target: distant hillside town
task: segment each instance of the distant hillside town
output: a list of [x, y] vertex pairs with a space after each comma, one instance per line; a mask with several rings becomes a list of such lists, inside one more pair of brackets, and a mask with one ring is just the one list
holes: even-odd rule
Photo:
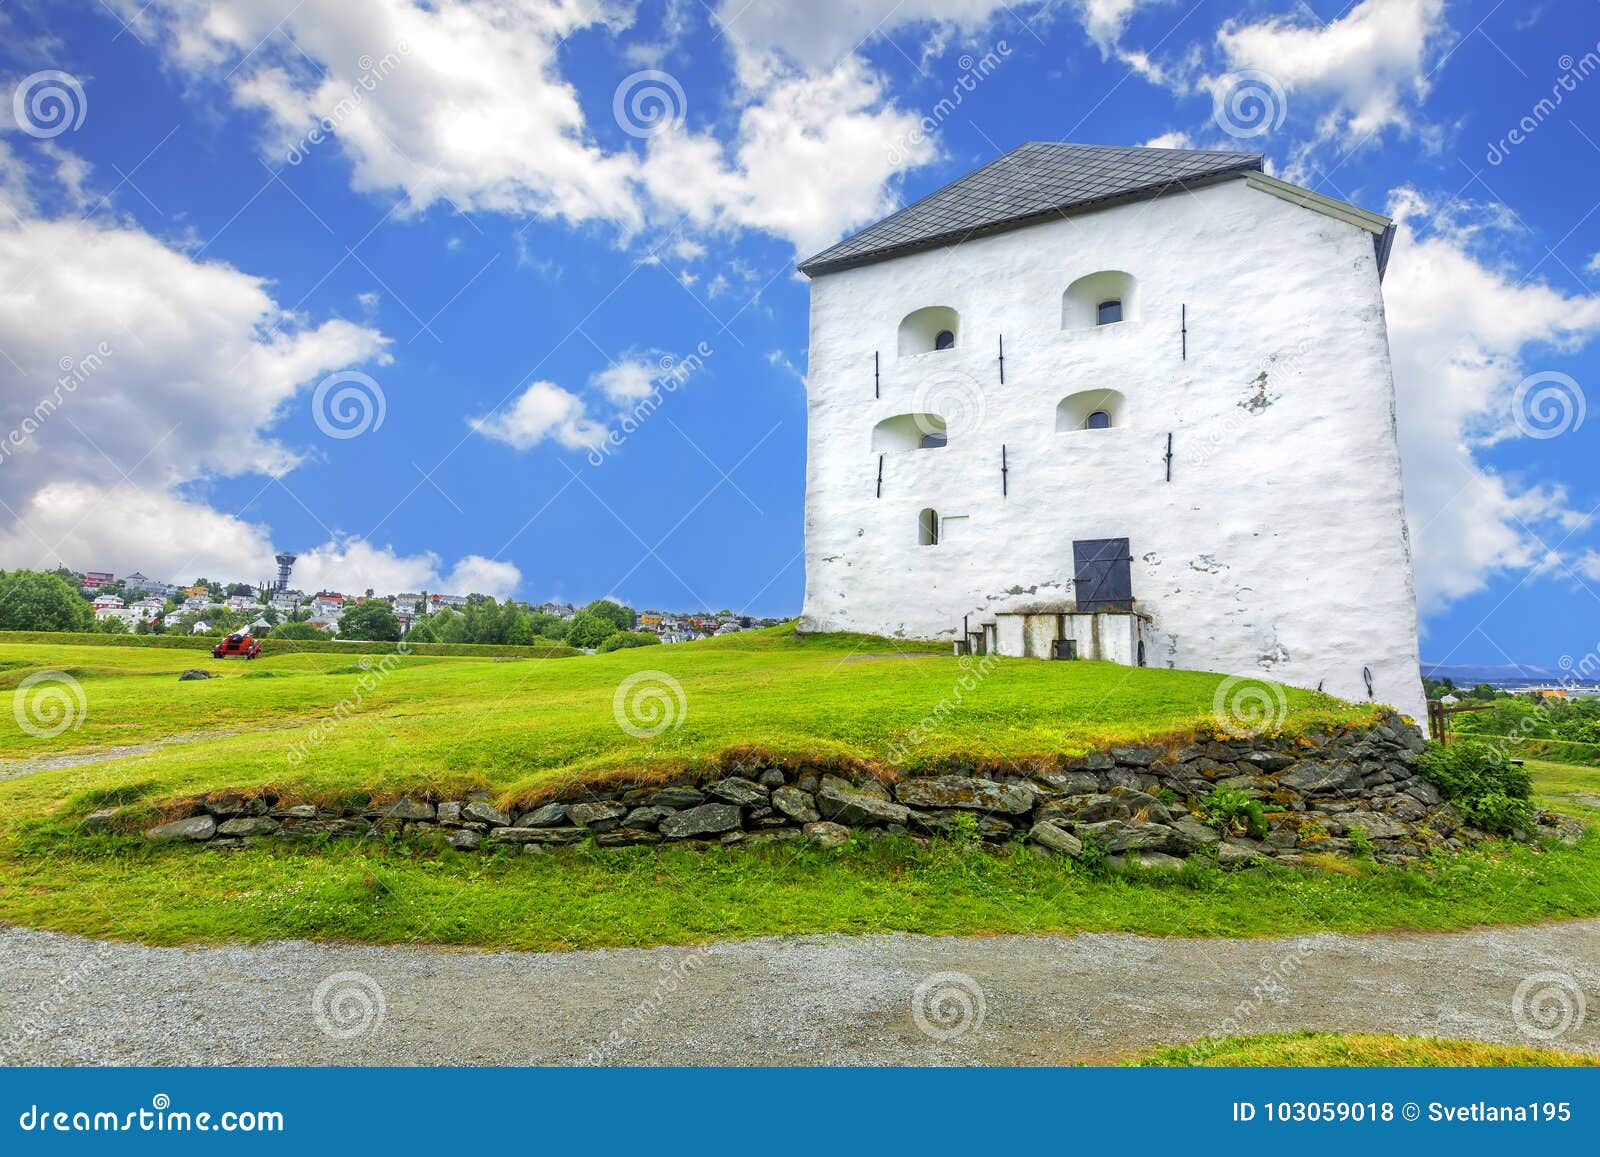
[[683, 643], [775, 624], [781, 620], [717, 611], [636, 610], [611, 599], [597, 599], [583, 606], [562, 602], [531, 603], [482, 595], [421, 591], [380, 593], [370, 588], [358, 593], [326, 589], [308, 593], [290, 586], [295, 555], [279, 554], [277, 579], [253, 583], [199, 578], [188, 584], [167, 582], [136, 571], [130, 574], [62, 567], [53, 572], [16, 571], [0, 575], [0, 629], [45, 630], [92, 630], [110, 633], [221, 635], [243, 632], [265, 638], [529, 645], [554, 641], [587, 650], [609, 651], [624, 647]]

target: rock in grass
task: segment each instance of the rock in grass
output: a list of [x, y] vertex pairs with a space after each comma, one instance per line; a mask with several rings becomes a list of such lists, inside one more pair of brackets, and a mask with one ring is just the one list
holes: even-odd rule
[[486, 801], [473, 799], [463, 807], [461, 814], [463, 821], [487, 823], [493, 827], [508, 827], [511, 823], [511, 817]]
[[822, 848], [837, 848], [845, 846], [850, 841], [851, 833], [849, 828], [837, 823], [822, 821], [805, 824], [803, 829], [806, 839]]
[[708, 794], [721, 801], [738, 806], [747, 806], [767, 803], [769, 798], [768, 790], [749, 780], [741, 777], [728, 777], [708, 788]]
[[209, 679], [213, 677], [211, 672], [201, 669], [187, 669], [179, 675], [179, 681], [188, 681]]
[[586, 827], [598, 832], [610, 830], [619, 826], [629, 809], [624, 804], [608, 802], [590, 802], [570, 805], [567, 810], [568, 819], [574, 825]]
[[661, 821], [672, 813], [667, 809], [650, 806], [634, 807], [624, 818], [622, 826], [626, 828], [646, 830], [654, 830], [658, 828]]
[[1040, 823], [1033, 826], [1029, 833], [1030, 841], [1059, 854], [1071, 857], [1079, 855], [1082, 850], [1082, 842], [1076, 837], [1052, 823]]
[[1173, 849], [1189, 853], [1215, 847], [1220, 843], [1221, 837], [1219, 832], [1192, 815], [1182, 815], [1172, 823], [1173, 835], [1170, 842]]
[[97, 832], [106, 830], [109, 826], [110, 822], [120, 811], [120, 807], [109, 807], [96, 810], [85, 817], [80, 824], [81, 829], [87, 832]]
[[226, 837], [239, 837], [275, 834], [282, 827], [278, 821], [267, 817], [239, 817], [226, 820], [216, 827], [216, 835]]
[[1184, 861], [1176, 856], [1154, 851], [1131, 851], [1127, 855], [1111, 857], [1108, 861], [1112, 866], [1133, 871], [1162, 872], [1176, 872], [1182, 869]]
[[864, 826], [907, 823], [911, 810], [903, 805], [882, 800], [873, 795], [850, 789], [838, 778], [827, 775], [817, 793], [817, 805], [821, 814], [838, 823], [850, 826]]
[[1132, 826], [1119, 820], [1110, 820], [1105, 822], [1081, 825], [1076, 829], [1079, 836], [1095, 836], [1109, 854], [1156, 849], [1165, 846], [1173, 834], [1173, 829], [1165, 825], [1152, 823]]
[[433, 804], [402, 797], [377, 806], [377, 817], [381, 819], [409, 821], [430, 821], [436, 818], [436, 810]]
[[1217, 863], [1223, 867], [1244, 867], [1253, 863], [1258, 854], [1255, 848], [1236, 842], [1227, 841], [1220, 844], [1217, 849]]
[[553, 827], [561, 825], [567, 819], [568, 805], [561, 803], [548, 803], [518, 818], [515, 827]]
[[657, 832], [649, 830], [625, 827], [621, 827], [597, 834], [596, 843], [603, 847], [619, 847], [658, 843], [662, 840], [662, 836]]
[[795, 787], [781, 786], [774, 789], [771, 796], [773, 806], [790, 819], [801, 824], [817, 822], [822, 818], [815, 806], [814, 796]]
[[725, 803], [705, 803], [695, 807], [669, 815], [661, 820], [659, 828], [661, 835], [668, 839], [680, 839], [717, 834], [739, 829], [741, 825], [741, 812], [739, 807]]
[[1355, 766], [1347, 763], [1306, 760], [1298, 763], [1280, 777], [1279, 784], [1303, 795], [1333, 794], [1349, 789], [1358, 789], [1361, 785], [1361, 774]]
[[1013, 814], [1027, 813], [1034, 806], [1035, 794], [1030, 786], [1020, 783], [1004, 785], [989, 779], [963, 776], [930, 776], [907, 779], [896, 785], [894, 793], [900, 802], [911, 806], [929, 808], [956, 808]]
[[458, 826], [461, 822], [462, 805], [458, 802], [444, 802], [437, 805], [436, 814], [437, 822], [445, 826]]
[[483, 838], [479, 833], [468, 829], [457, 829], [452, 831], [448, 838], [450, 845], [457, 850], [468, 851], [476, 849]]
[[591, 834], [588, 829], [577, 827], [538, 828], [496, 827], [490, 831], [488, 838], [492, 843], [539, 844], [575, 843], [583, 840]]
[[671, 786], [657, 791], [649, 797], [648, 803], [652, 806], [673, 809], [693, 808], [704, 802], [705, 798], [704, 794], [693, 788], [681, 786]]
[[199, 842], [210, 840], [216, 833], [217, 827], [215, 819], [209, 815], [201, 815], [162, 824], [147, 830], [144, 837], [155, 842], [167, 842], [185, 840]]

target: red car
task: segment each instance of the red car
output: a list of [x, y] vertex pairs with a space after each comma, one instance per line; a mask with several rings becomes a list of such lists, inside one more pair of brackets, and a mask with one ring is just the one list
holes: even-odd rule
[[260, 653], [260, 643], [247, 633], [237, 633], [229, 635], [214, 647], [212, 653], [214, 658], [240, 657], [248, 660], [253, 659]]

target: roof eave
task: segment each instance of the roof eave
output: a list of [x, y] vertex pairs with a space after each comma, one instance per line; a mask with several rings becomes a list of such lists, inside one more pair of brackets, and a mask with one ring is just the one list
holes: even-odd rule
[[1166, 180], [1109, 197], [1057, 207], [975, 228], [950, 232], [856, 255], [824, 261], [820, 255], [798, 264], [797, 269], [808, 277], [850, 269], [932, 249], [944, 248], [951, 244], [1011, 231], [1047, 221], [1077, 216], [1125, 204], [1154, 199], [1260, 173], [1262, 162], [1259, 155], [1251, 154], [1252, 159], [1237, 166], [1194, 178]]

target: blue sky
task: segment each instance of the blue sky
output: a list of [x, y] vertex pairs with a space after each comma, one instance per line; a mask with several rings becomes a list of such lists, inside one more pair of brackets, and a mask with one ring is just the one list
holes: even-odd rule
[[[794, 261], [1028, 139], [1260, 149], [1278, 175], [1397, 217], [1402, 224], [1386, 287], [1428, 660], [1555, 664], [1600, 642], [1600, 537], [1594, 526], [1600, 370], [1600, 10], [1591, 2], [1083, 0], [1043, 4], [945, 0], [621, 4], [383, 0], [8, 0], [0, 25], [0, 339], [0, 566], [67, 564], [176, 578], [265, 576], [274, 547], [301, 551], [301, 584], [463, 591], [792, 615], [802, 600], [807, 290]], [[660, 406], [605, 455], [589, 449], [664, 375], [673, 383]]]

